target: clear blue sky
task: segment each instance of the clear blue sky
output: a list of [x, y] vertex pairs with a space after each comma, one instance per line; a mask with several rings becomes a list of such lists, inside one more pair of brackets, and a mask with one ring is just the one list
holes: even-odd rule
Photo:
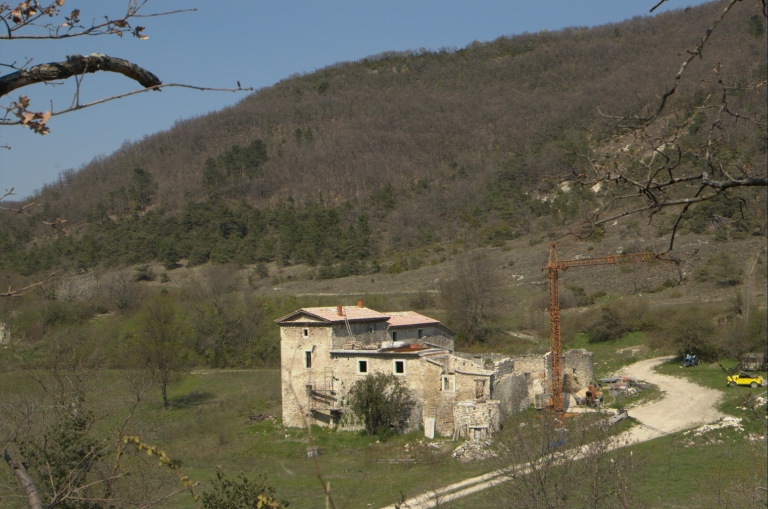
[[[162, 81], [217, 87], [235, 87], [238, 79], [244, 87], [265, 88], [295, 73], [306, 73], [337, 62], [358, 60], [384, 51], [465, 46], [474, 41], [491, 41], [499, 36], [558, 29], [570, 26], [594, 26], [647, 14], [657, 0], [322, 0], [250, 0], [216, 1], [151, 0], [142, 11], [147, 13], [197, 7], [197, 12], [141, 20], [150, 39], [106, 37], [79, 38], [66, 41], [24, 41], [4, 42], [0, 62], [23, 61], [24, 57], [33, 57], [35, 63], [60, 61], [70, 54], [102, 53], [127, 59], [154, 72]], [[62, 170], [79, 168], [96, 157], [111, 153], [127, 140], [135, 140], [172, 126], [177, 120], [198, 116], [237, 103], [245, 94], [192, 91], [172, 88], [120, 100], [55, 118], [49, 124], [52, 132], [43, 138], [19, 127], [0, 128], [0, 144], [12, 145], [11, 151], [0, 150], [0, 190], [15, 187], [19, 197], [28, 196], [45, 183], [55, 181]], [[86, 76], [81, 94], [81, 102], [135, 89], [135, 83], [121, 76], [104, 73]], [[54, 87], [41, 84], [20, 90], [11, 97], [26, 94], [32, 99], [32, 110], [49, 109], [51, 99], [56, 110], [71, 103], [74, 82]], [[115, 18], [125, 8], [126, 0], [67, 0], [66, 12], [79, 7], [83, 21], [109, 14]], [[663, 10], [698, 4], [703, 0], [669, 0]]]

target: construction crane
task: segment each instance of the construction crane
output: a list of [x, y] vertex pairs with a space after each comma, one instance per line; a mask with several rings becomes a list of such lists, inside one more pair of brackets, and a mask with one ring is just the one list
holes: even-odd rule
[[639, 262], [653, 262], [656, 258], [656, 254], [649, 252], [578, 259], [558, 261], [555, 244], [553, 241], [550, 246], [548, 263], [541, 270], [549, 270], [550, 302], [549, 308], [550, 314], [551, 366], [551, 385], [553, 404], [553, 408], [558, 414], [562, 420], [564, 408], [560, 320], [560, 309], [558, 285], [558, 274], [560, 270], [564, 271], [572, 267], [604, 265]]

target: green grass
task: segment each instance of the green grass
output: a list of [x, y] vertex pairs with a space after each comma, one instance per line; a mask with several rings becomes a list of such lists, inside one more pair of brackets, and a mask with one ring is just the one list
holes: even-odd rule
[[[740, 432], [718, 430], [694, 439], [679, 433], [632, 446], [633, 457], [644, 463], [640, 476], [630, 480], [629, 500], [640, 503], [632, 503], [630, 507], [652, 507], [658, 509], [695, 509], [721, 507], [761, 507], [761, 505], [739, 504], [739, 497], [761, 493], [753, 488], [764, 484], [765, 466], [765, 447], [763, 442], [748, 442]], [[455, 501], [446, 506], [452, 509], [474, 509], [499, 507], [500, 501], [506, 497], [509, 489], [502, 485]], [[733, 506], [717, 505], [718, 496], [722, 499], [729, 497]], [[617, 497], [608, 501], [607, 507], [622, 507]], [[743, 468], [746, 463], [755, 467], [747, 471]]]
[[[268, 483], [277, 487], [278, 496], [291, 501], [291, 508], [324, 507], [324, 499], [315, 463], [306, 458], [306, 430], [282, 428], [279, 421], [250, 422], [249, 415], [260, 414], [280, 417], [280, 383], [278, 370], [200, 370], [172, 385], [170, 391], [171, 409], [163, 411], [158, 388], [154, 388], [146, 396], [126, 432], [142, 436], [143, 441], [160, 447], [172, 457], [181, 461], [183, 473], [203, 482], [197, 491], [205, 490], [219, 465], [233, 478], [240, 470], [250, 477], [263, 472], [269, 473]], [[398, 500], [402, 491], [408, 497], [487, 472], [499, 465], [491, 462], [459, 463], [447, 457], [454, 444], [449, 442], [419, 463], [386, 463], [371, 461], [371, 456], [380, 456], [388, 451], [424, 440], [420, 432], [396, 437], [385, 444], [377, 443], [377, 439], [356, 433], [313, 428], [313, 440], [322, 450], [317, 465], [324, 480], [329, 482], [338, 507], [378, 507]], [[647, 455], [649, 464], [647, 475], [636, 490], [655, 507], [701, 507], [692, 501], [701, 487], [710, 488], [716, 474], [718, 483], [732, 483], [733, 479], [722, 473], [732, 472], [744, 455], [745, 447], [755, 447], [754, 443], [746, 443], [743, 434], [762, 431], [754, 418], [744, 420], [745, 432], [722, 431], [722, 436], [715, 434], [714, 443], [677, 435], [635, 446], [634, 450]], [[123, 420], [132, 399], [124, 373], [117, 371], [98, 372], [89, 385], [88, 400], [97, 411], [96, 433], [104, 436]], [[588, 349], [594, 352], [596, 377], [601, 377], [637, 360], [659, 354], [646, 348], [644, 334], [630, 334], [612, 342], [589, 344], [584, 336], [578, 337], [567, 347]], [[688, 377], [697, 383], [723, 391], [727, 396], [721, 405], [722, 411], [742, 417], [751, 417], [735, 389], [725, 388], [724, 375], [718, 368], [703, 364], [694, 368], [681, 369], [677, 361], [661, 365], [659, 372]], [[34, 395], [38, 389], [25, 373], [18, 372], [0, 372], [0, 383], [4, 395]], [[492, 490], [456, 502], [450, 507], [496, 507], [499, 491]], [[170, 507], [191, 508], [196, 504], [183, 493], [172, 500]], [[653, 398], [659, 391], [652, 389], [639, 394], [637, 401]], [[616, 427], [617, 432], [633, 424], [626, 420]], [[615, 351], [634, 347], [642, 348], [617, 355]]]
[[[268, 482], [277, 488], [278, 496], [290, 501], [292, 508], [323, 507], [324, 499], [314, 462], [306, 458], [306, 430], [282, 427], [279, 421], [281, 390], [278, 370], [205, 370], [185, 377], [170, 389], [171, 409], [163, 410], [159, 389], [153, 388], [139, 406], [126, 431], [129, 435], [139, 435], [143, 442], [157, 446], [182, 464], [181, 472], [202, 483], [198, 491], [205, 490], [219, 465], [233, 478], [240, 470], [250, 477], [263, 472], [268, 472]], [[314, 443], [320, 446], [319, 470], [324, 479], [331, 482], [331, 489], [338, 507], [378, 507], [398, 500], [402, 491], [409, 496], [488, 471], [492, 466], [477, 462], [462, 464], [447, 458], [456, 443], [444, 442], [441, 450], [429, 448], [418, 463], [388, 463], [371, 461], [395, 455], [407, 445], [425, 441], [421, 432], [396, 437], [385, 443], [377, 443], [378, 438], [364, 436], [356, 432], [336, 432], [315, 427], [312, 432]], [[125, 418], [132, 400], [123, 372], [107, 371], [99, 374], [90, 385], [87, 398], [98, 417], [94, 430], [95, 435], [104, 437]], [[19, 372], [0, 373], [4, 398], [16, 394], [36, 395], [37, 386], [26, 374]], [[181, 494], [172, 499], [169, 507], [192, 508], [196, 505], [189, 495]], [[256, 413], [278, 417], [277, 422], [266, 420], [255, 423], [248, 418]]]
[[615, 340], [603, 342], [590, 342], [588, 336], [584, 334], [576, 334], [572, 340], [567, 344], [566, 349], [585, 348], [593, 353], [594, 371], [595, 379], [606, 377], [613, 374], [621, 368], [638, 361], [664, 354], [650, 349], [647, 345], [648, 341], [644, 333], [634, 332]]
[[[691, 381], [703, 386], [719, 390], [723, 390], [727, 388], [726, 383], [726, 375], [717, 363], [706, 363], [702, 362], [697, 366], [686, 368], [680, 368], [681, 361], [678, 357], [656, 367], [655, 370], [659, 373], [674, 376], [680, 376], [688, 378]], [[722, 365], [727, 369], [732, 369], [737, 363], [731, 360], [723, 360]]]

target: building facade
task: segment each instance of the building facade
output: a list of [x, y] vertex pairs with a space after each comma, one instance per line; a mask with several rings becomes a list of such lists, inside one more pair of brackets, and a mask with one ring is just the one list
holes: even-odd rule
[[[359, 301], [357, 306], [302, 308], [277, 320], [281, 333], [281, 373], [283, 426], [304, 427], [309, 423], [357, 430], [361, 426], [347, 408], [347, 393], [357, 380], [374, 373], [386, 373], [401, 377], [413, 395], [416, 404], [408, 426], [409, 430], [422, 426], [441, 435], [479, 438], [497, 432], [502, 416], [522, 410], [533, 402], [536, 383], [546, 386], [549, 369], [547, 356], [523, 356], [519, 358], [490, 354], [475, 356], [454, 351], [454, 331], [434, 319], [411, 311], [383, 313], [367, 308]], [[571, 351], [564, 355], [565, 373], [572, 372], [580, 385], [587, 385], [592, 381], [591, 354], [585, 351]]]

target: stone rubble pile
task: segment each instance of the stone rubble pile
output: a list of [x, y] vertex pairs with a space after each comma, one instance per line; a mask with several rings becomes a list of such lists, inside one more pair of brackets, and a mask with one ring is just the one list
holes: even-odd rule
[[731, 427], [738, 431], [743, 431], [743, 427], [741, 424], [742, 419], [737, 417], [724, 417], [712, 424], [707, 424], [693, 430], [687, 431], [682, 435], [687, 435], [694, 432], [694, 436], [700, 436], [710, 431]]
[[458, 446], [451, 456], [461, 462], [465, 462], [489, 459], [497, 456], [495, 452], [490, 448], [491, 444], [491, 440], [482, 441], [475, 440], [465, 442]]

